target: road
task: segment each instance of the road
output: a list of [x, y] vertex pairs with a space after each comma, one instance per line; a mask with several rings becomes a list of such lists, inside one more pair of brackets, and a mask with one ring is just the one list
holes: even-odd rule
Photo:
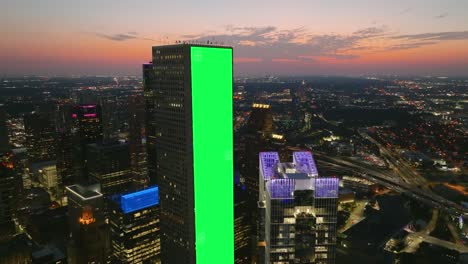
[[455, 250], [461, 253], [468, 253], [468, 247], [466, 246], [443, 240], [418, 232], [419, 233], [412, 233], [408, 235], [405, 239], [405, 243], [406, 242], [408, 246], [405, 250], [404, 252], [413, 253], [416, 251], [419, 246], [420, 243], [425, 242], [443, 247], [448, 249]]
[[459, 215], [463, 213], [468, 214], [468, 209], [464, 208], [459, 205], [436, 194], [429, 190], [423, 189], [413, 183], [409, 183], [399, 177], [392, 171], [384, 171], [376, 169], [370, 165], [360, 161], [344, 157], [332, 157], [320, 152], [314, 152], [314, 155], [318, 164], [335, 169], [337, 171], [343, 172], [347, 171], [354, 174], [370, 180], [391, 189], [401, 193], [406, 193], [413, 198], [432, 206], [443, 210], [453, 215]]

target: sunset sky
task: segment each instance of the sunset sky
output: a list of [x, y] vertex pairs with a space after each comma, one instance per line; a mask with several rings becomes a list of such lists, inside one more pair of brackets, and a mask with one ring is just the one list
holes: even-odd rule
[[326, 0], [239, 0], [235, 1], [195, 0], [178, 1], [144, 0], [73, 0], [0, 0], [0, 30], [2, 37], [0, 44], [0, 76], [33, 74], [42, 75], [141, 75], [141, 64], [151, 60], [151, 45], [172, 44], [177, 40], [192, 40], [220, 42], [234, 47], [235, 65], [235, 74], [358, 75], [365, 74], [444, 75], [459, 75], [468, 76], [468, 0], [353, 0]]

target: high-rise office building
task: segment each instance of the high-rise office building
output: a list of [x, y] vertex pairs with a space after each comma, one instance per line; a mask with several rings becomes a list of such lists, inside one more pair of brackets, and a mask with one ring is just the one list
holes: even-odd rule
[[90, 144], [86, 146], [86, 169], [89, 175], [89, 182], [99, 184], [101, 193], [107, 196], [128, 192], [132, 182], [130, 166], [130, 162], [129, 147], [127, 143], [122, 143], [117, 141], [112, 143], [100, 143]]
[[88, 105], [83, 105], [75, 106], [72, 111], [71, 116], [74, 121], [73, 126], [73, 165], [74, 183], [87, 183], [89, 178], [88, 172], [86, 170], [86, 150], [88, 144], [98, 143], [102, 142], [102, 135], [101, 112], [99, 105], [92, 104]]
[[0, 153], [0, 241], [8, 239], [15, 233], [15, 225], [13, 221], [14, 210], [15, 206], [16, 186], [16, 174], [13, 161], [11, 159], [12, 155], [9, 153]]
[[260, 244], [264, 246], [264, 263], [318, 263], [329, 264], [335, 262], [337, 207], [339, 178], [319, 178], [312, 153], [304, 152], [293, 152], [293, 162], [282, 163], [277, 152], [262, 152], [259, 156], [260, 165], [259, 176], [259, 206], [262, 213], [260, 239]]
[[73, 159], [74, 141], [74, 135], [73, 124], [74, 120], [72, 117], [72, 113], [73, 105], [66, 103], [62, 103], [57, 106], [56, 115], [56, 150], [57, 172], [65, 186], [72, 185], [73, 183]]
[[285, 142], [284, 136], [278, 134], [274, 134], [273, 114], [270, 104], [253, 103], [251, 107], [251, 111], [249, 119], [245, 127], [245, 141], [244, 156], [245, 163], [240, 175], [245, 183], [247, 191], [246, 199], [248, 208], [247, 212], [237, 211], [238, 213], [247, 214], [247, 218], [250, 219], [251, 239], [249, 244], [250, 250], [250, 255], [254, 262], [257, 254], [257, 246], [259, 227], [258, 221], [259, 217], [257, 207], [259, 185], [258, 170], [259, 172], [258, 156], [260, 152], [272, 150], [281, 150]]
[[133, 176], [134, 186], [137, 188], [147, 187], [149, 183], [148, 174], [148, 168], [146, 147], [145, 130], [144, 126], [145, 120], [145, 106], [144, 97], [140, 95], [134, 95], [129, 97], [128, 101], [129, 117], [129, 138], [128, 142], [130, 151], [130, 156], [131, 168]]
[[144, 65], [146, 99], [152, 97], [154, 110], [146, 109], [155, 112], [148, 122], [154, 122], [154, 131], [147, 122], [148, 139], [155, 137], [155, 160], [149, 155], [149, 163], [155, 165], [155, 177], [160, 189], [161, 220], [161, 247], [162, 263], [234, 263], [233, 147], [232, 62], [232, 48], [228, 47], [183, 44], [153, 47], [153, 57], [152, 66]]
[[145, 106], [145, 118], [146, 146], [147, 158], [148, 162], [147, 164], [149, 181], [152, 183], [156, 183], [156, 123], [155, 110], [157, 105], [156, 100], [156, 87], [153, 85], [157, 82], [154, 76], [153, 63], [147, 63], [143, 65], [143, 83]]
[[56, 156], [56, 166], [58, 175], [62, 180], [62, 181], [65, 186], [73, 184], [73, 153], [74, 147], [73, 142], [74, 144], [73, 135], [71, 129], [62, 129], [57, 131], [56, 142], [57, 142], [56, 149], [57, 149]]
[[6, 125], [6, 113], [5, 108], [3, 104], [0, 104], [0, 151], [4, 151], [8, 149], [9, 147], [9, 142], [8, 129]]
[[159, 194], [158, 187], [152, 187], [135, 192], [122, 195], [115, 195], [112, 199], [109, 210], [110, 237], [111, 241], [111, 263], [160, 263], [159, 211]]
[[73, 108], [71, 116], [74, 121], [74, 127], [77, 129], [80, 143], [85, 145], [100, 142], [102, 139], [103, 132], [102, 131], [101, 108], [99, 105], [92, 104], [90, 105], [80, 105]]
[[105, 223], [104, 204], [104, 197], [99, 191], [99, 186], [91, 186], [74, 185], [66, 187], [68, 202], [68, 210], [70, 237], [68, 245], [68, 263], [76, 264], [85, 263], [106, 263], [107, 259], [107, 253], [109, 241], [108, 236], [108, 228]]
[[24, 124], [26, 136], [26, 145], [30, 162], [38, 162], [43, 161], [54, 160], [56, 156], [55, 147], [55, 126], [54, 115], [47, 112], [39, 113], [34, 112], [24, 116]]
[[117, 96], [111, 95], [103, 96], [99, 97], [99, 104], [101, 107], [101, 115], [102, 133], [103, 133], [102, 137], [104, 142], [110, 142], [115, 141], [118, 137], [118, 120], [117, 109], [118, 105]]
[[234, 189], [234, 233], [235, 258], [234, 263], [239, 264], [247, 263], [251, 263], [252, 259], [251, 244], [251, 240], [252, 228], [250, 216], [250, 209], [248, 205], [247, 195], [247, 191], [245, 185], [236, 179]]
[[260, 152], [270, 150], [271, 147], [269, 141], [273, 133], [273, 117], [270, 105], [264, 104], [254, 103], [251, 108], [250, 116], [247, 125], [246, 123], [245, 154], [245, 169], [242, 174], [245, 179], [246, 186], [250, 197], [251, 203], [256, 203], [258, 195], [259, 186], [258, 177], [258, 166], [257, 157]]

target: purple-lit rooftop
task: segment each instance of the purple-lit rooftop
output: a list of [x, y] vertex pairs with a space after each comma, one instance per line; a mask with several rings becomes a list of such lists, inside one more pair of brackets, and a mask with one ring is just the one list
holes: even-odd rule
[[92, 108], [96, 108], [96, 105], [80, 105], [80, 108], [86, 108], [84, 109]]
[[318, 171], [314, 160], [311, 152], [307, 151], [304, 151], [300, 152], [294, 152], [293, 155], [293, 162], [296, 166], [297, 171], [299, 172], [306, 173], [314, 177], [318, 177]]
[[260, 164], [260, 169], [262, 173], [264, 180], [270, 180], [274, 175], [274, 170], [275, 164], [279, 162], [279, 156], [277, 152], [260, 152], [259, 156]]
[[317, 198], [338, 198], [339, 178], [332, 177], [334, 178], [316, 178], [315, 181], [315, 189], [314, 196]]
[[272, 179], [267, 183], [267, 187], [271, 198], [279, 198], [286, 199], [290, 198], [290, 199], [294, 198], [293, 193], [295, 189], [295, 184], [293, 179]]

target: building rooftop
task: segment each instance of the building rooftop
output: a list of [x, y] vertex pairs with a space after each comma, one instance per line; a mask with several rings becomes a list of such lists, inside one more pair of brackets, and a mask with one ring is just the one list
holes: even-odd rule
[[315, 189], [314, 196], [317, 198], [338, 198], [339, 178], [316, 178], [315, 181]]
[[293, 152], [293, 162], [285, 162], [281, 163], [279, 160], [279, 156], [277, 152], [262, 152], [259, 154], [260, 160], [260, 169], [264, 180], [269, 180], [272, 178], [283, 178], [306, 179], [314, 177], [318, 177], [318, 172], [311, 152], [305, 151], [298, 152]]
[[94, 185], [88, 186], [84, 186], [77, 184], [78, 185], [74, 185], [66, 187], [67, 190], [72, 193], [80, 197], [81, 199], [86, 200], [97, 198], [103, 196]]
[[113, 201], [119, 205], [122, 210], [125, 214], [129, 213], [146, 208], [159, 204], [159, 187], [155, 186], [143, 190], [127, 194], [122, 195], [118, 195], [113, 197]]
[[265, 180], [268, 180], [274, 176], [274, 169], [275, 165], [279, 162], [279, 154], [276, 152], [262, 152], [259, 154], [260, 158], [260, 169], [263, 176]]
[[295, 189], [295, 183], [293, 179], [271, 179], [267, 184], [267, 188], [271, 198], [276, 199], [280, 198], [287, 199], [292, 199], [294, 198], [293, 194]]

